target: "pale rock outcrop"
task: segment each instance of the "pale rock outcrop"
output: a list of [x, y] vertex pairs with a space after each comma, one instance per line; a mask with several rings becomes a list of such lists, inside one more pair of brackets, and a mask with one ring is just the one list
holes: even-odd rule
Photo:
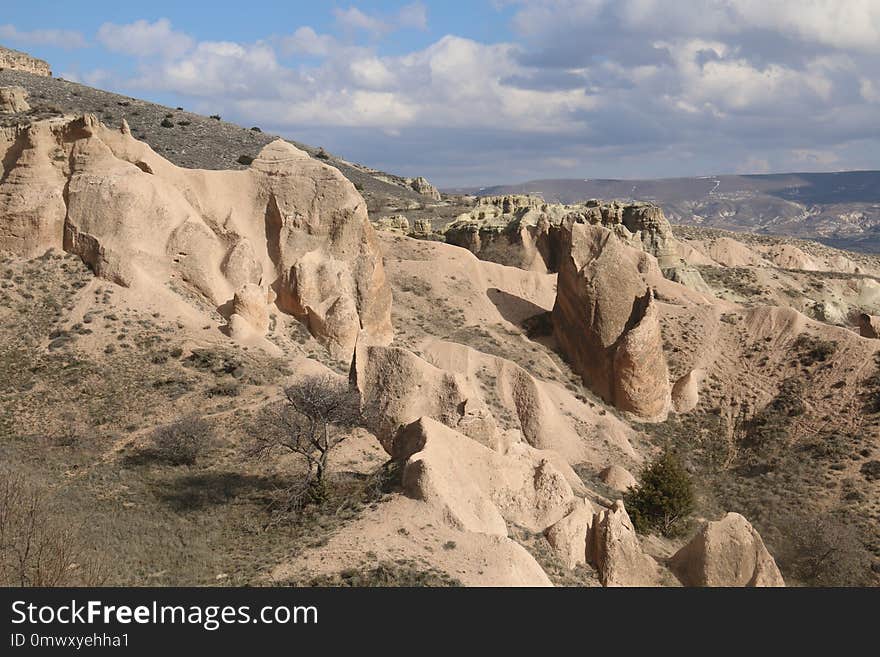
[[251, 329], [261, 335], [265, 334], [269, 327], [270, 321], [267, 293], [259, 286], [253, 283], [247, 283], [237, 290], [233, 298], [232, 317], [240, 317], [249, 325]]
[[39, 255], [52, 248], [62, 250], [66, 210], [64, 191], [66, 181], [64, 169], [58, 165], [58, 158], [66, 158], [65, 151], [56, 140], [56, 134], [63, 134], [65, 121], [57, 120], [32, 124], [28, 127], [0, 129], [0, 222], [0, 247], [27, 257]]
[[385, 449], [395, 458], [400, 456], [393, 451], [394, 439], [400, 429], [422, 417], [428, 417], [454, 429], [485, 445], [494, 445], [496, 438], [496, 425], [493, 417], [464, 377], [439, 369], [406, 349], [362, 344], [358, 342], [351, 369], [351, 381], [358, 389], [364, 414]]
[[704, 371], [697, 369], [690, 371], [674, 383], [672, 390], [672, 402], [675, 412], [680, 414], [689, 412], [695, 408], [699, 402], [699, 386], [702, 381]]
[[707, 523], [691, 540], [672, 557], [669, 566], [685, 586], [764, 587], [779, 587], [786, 586], [773, 558], [767, 550], [759, 534], [744, 517], [736, 513], [727, 513], [721, 520]]
[[587, 538], [590, 532], [595, 511], [591, 502], [580, 498], [575, 498], [568, 514], [545, 530], [544, 534], [548, 542], [566, 566], [571, 569], [586, 563], [586, 546]]
[[662, 269], [662, 272], [665, 278], [674, 282], [678, 283], [695, 291], [708, 295], [712, 295], [712, 290], [703, 278], [699, 270], [695, 267], [681, 263], [674, 266]]
[[262, 280], [262, 266], [250, 241], [243, 236], [235, 244], [226, 256], [221, 269], [228, 280], [236, 289], [247, 284], [260, 284]]
[[415, 237], [422, 238], [426, 237], [432, 234], [433, 228], [429, 220], [422, 219], [416, 219], [412, 224], [412, 228], [410, 234]]
[[874, 339], [880, 338], [880, 317], [866, 314], [861, 314], [859, 317], [859, 332], [862, 337]]
[[441, 201], [441, 195], [438, 189], [425, 178], [421, 176], [418, 177], [406, 179], [407, 184], [413, 191], [437, 201]]
[[406, 216], [402, 215], [392, 215], [390, 216], [382, 217], [373, 222], [374, 227], [379, 230], [397, 233], [407, 235], [410, 233], [410, 223]]
[[15, 70], [42, 76], [51, 76], [52, 74], [49, 64], [43, 60], [35, 58], [25, 53], [10, 49], [0, 46], [0, 70], [6, 69]]
[[811, 257], [799, 248], [790, 244], [784, 244], [769, 247], [765, 250], [766, 256], [770, 261], [778, 267], [785, 269], [812, 271], [818, 271], [823, 268]]
[[387, 344], [392, 336], [390, 317], [391, 292], [383, 270], [382, 256], [362, 198], [340, 172], [279, 139], [266, 146], [246, 171], [203, 171], [178, 168], [132, 137], [129, 129], [107, 129], [92, 114], [76, 119], [55, 119], [0, 131], [0, 158], [3, 168], [0, 188], [0, 247], [31, 256], [59, 246], [82, 257], [96, 274], [122, 285], [164, 286], [170, 281], [185, 283], [218, 307], [228, 302], [239, 287], [251, 283], [273, 288], [278, 308], [297, 317], [337, 356], [349, 358], [358, 340]]
[[482, 259], [538, 272], [556, 272], [562, 255], [559, 231], [574, 224], [582, 224], [602, 226], [611, 230], [622, 241], [657, 257], [663, 267], [679, 265], [677, 244], [670, 226], [659, 207], [651, 204], [589, 201], [581, 204], [569, 205], [546, 203], [540, 197], [513, 195], [481, 198], [473, 210], [458, 217], [444, 228], [445, 239], [449, 243], [466, 248]]
[[30, 106], [27, 101], [28, 93], [24, 88], [17, 86], [10, 86], [6, 87], [0, 87], [0, 113], [22, 113], [30, 110]]
[[657, 266], [646, 254], [628, 247], [613, 237], [610, 229], [575, 223], [565, 233], [563, 257], [560, 264], [557, 295], [552, 314], [554, 333], [561, 348], [574, 369], [591, 389], [616, 407], [649, 420], [662, 420], [667, 414], [671, 401], [666, 360], [663, 352], [658, 313], [652, 291], [646, 283], [644, 273]]
[[610, 465], [601, 471], [598, 478], [606, 485], [612, 489], [619, 492], [626, 492], [627, 490], [636, 486], [637, 482], [634, 476], [626, 469], [617, 465]]
[[405, 463], [402, 478], [404, 491], [410, 496], [442, 509], [444, 518], [451, 526], [467, 531], [507, 536], [507, 523], [514, 523], [538, 533], [560, 521], [571, 509], [574, 496], [565, 476], [553, 466], [546, 454], [519, 442], [505, 454], [501, 454], [430, 418], [424, 417], [403, 428], [396, 436], [392, 449], [395, 459]]
[[604, 509], [594, 515], [587, 543], [587, 561], [596, 567], [602, 586], [658, 586], [661, 581], [661, 573], [657, 562], [642, 549], [631, 521], [621, 500], [617, 500], [610, 509]]

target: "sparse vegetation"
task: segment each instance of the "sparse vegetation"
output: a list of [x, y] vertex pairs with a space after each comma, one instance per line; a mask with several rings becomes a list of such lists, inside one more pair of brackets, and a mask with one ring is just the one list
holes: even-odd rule
[[462, 585], [460, 581], [430, 566], [404, 559], [395, 562], [385, 561], [372, 566], [364, 566], [360, 568], [350, 568], [336, 573], [318, 576], [303, 581], [287, 582], [286, 585], [318, 587], [458, 587]]
[[331, 452], [350, 436], [351, 430], [360, 419], [359, 399], [355, 391], [351, 390], [346, 383], [328, 375], [312, 375], [304, 378], [285, 390], [285, 402], [267, 409], [256, 431], [250, 453], [258, 458], [280, 453], [290, 453], [301, 457], [307, 468], [302, 483], [291, 488], [285, 506], [291, 511], [326, 498], [325, 477]]
[[797, 353], [800, 363], [805, 366], [809, 366], [817, 363], [821, 363], [825, 362], [834, 355], [837, 349], [837, 342], [829, 341], [805, 334], [801, 334], [795, 341], [793, 346]]
[[105, 575], [102, 563], [93, 552], [85, 547], [71, 525], [52, 515], [46, 492], [28, 483], [22, 475], [0, 470], [0, 586], [45, 587], [72, 586], [96, 586], [103, 583]]
[[156, 429], [152, 438], [153, 448], [158, 458], [172, 465], [194, 465], [209, 443], [212, 432], [210, 424], [202, 418], [194, 417], [189, 417]]

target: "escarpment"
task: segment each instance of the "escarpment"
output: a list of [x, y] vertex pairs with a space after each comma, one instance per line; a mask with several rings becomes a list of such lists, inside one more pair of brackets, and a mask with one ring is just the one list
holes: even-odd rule
[[277, 308], [302, 320], [314, 336], [340, 357], [350, 355], [358, 338], [378, 343], [391, 341], [391, 293], [384, 274], [382, 258], [362, 197], [340, 172], [279, 139], [264, 147], [249, 169], [241, 171], [204, 171], [178, 168], [132, 137], [125, 124], [120, 130], [106, 127], [90, 114], [77, 118], [52, 119], [0, 130], [0, 248], [31, 257], [54, 247], [78, 255], [100, 276], [123, 286], [185, 284], [216, 307], [229, 302], [240, 287], [250, 284], [273, 289]]

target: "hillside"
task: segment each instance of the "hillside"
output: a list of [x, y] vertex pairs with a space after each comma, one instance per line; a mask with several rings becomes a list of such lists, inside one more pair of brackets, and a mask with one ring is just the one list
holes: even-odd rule
[[614, 198], [658, 203], [673, 223], [719, 228], [727, 230], [818, 239], [826, 244], [869, 252], [880, 252], [880, 171], [854, 171], [835, 173], [802, 173], [755, 175], [729, 175], [647, 180], [586, 180], [564, 179], [539, 180], [518, 184], [455, 190], [459, 193], [472, 193], [483, 196], [506, 194], [535, 194], [553, 202], [572, 203], [591, 198]]
[[[17, 541], [0, 556], [1, 583], [150, 585], [687, 586], [876, 586], [880, 570], [880, 258], [800, 240], [672, 225], [658, 204], [608, 201], [562, 205], [524, 196], [436, 199], [415, 193], [403, 179], [244, 127], [46, 77], [5, 70], [0, 84], [25, 87], [31, 109], [0, 115], [0, 471], [12, 522], [20, 499], [34, 500], [42, 541], [54, 567], [32, 562]], [[671, 472], [682, 508], [652, 507], [649, 482]], [[434, 226], [418, 232], [379, 218], [403, 211]], [[858, 191], [830, 190], [849, 202]]]
[[[116, 125], [125, 119], [136, 137], [143, 140], [169, 160], [179, 166], [212, 170], [223, 169], [244, 169], [248, 160], [254, 158], [261, 148], [273, 141], [278, 136], [262, 132], [258, 126], [244, 127], [223, 121], [221, 117], [213, 118], [120, 95], [61, 79], [0, 67], [0, 86], [20, 86], [28, 92], [31, 109], [27, 115], [28, 119], [92, 112], [108, 125]], [[420, 208], [424, 205], [434, 205], [436, 201], [409, 188], [403, 177], [368, 169], [333, 156], [320, 148], [292, 141], [297, 147], [315, 157], [320, 157], [340, 170], [363, 194], [373, 212]], [[17, 116], [0, 115], [0, 126], [13, 124], [19, 120]]]

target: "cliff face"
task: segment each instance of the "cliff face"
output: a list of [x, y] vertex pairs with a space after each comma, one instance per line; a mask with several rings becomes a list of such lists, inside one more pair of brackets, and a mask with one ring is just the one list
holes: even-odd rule
[[15, 70], [48, 77], [52, 75], [49, 64], [43, 60], [38, 59], [21, 52], [5, 48], [0, 45], [0, 70], [5, 69]]
[[593, 200], [573, 205], [546, 203], [540, 197], [520, 195], [482, 197], [473, 210], [458, 217], [443, 229], [447, 243], [466, 248], [482, 259], [539, 272], [556, 272], [563, 253], [560, 240], [562, 232], [572, 225], [581, 224], [606, 227], [627, 244], [657, 257], [663, 268], [680, 263], [671, 227], [658, 206], [646, 203], [601, 202]]
[[241, 314], [263, 329], [262, 312], [249, 285], [260, 286], [279, 308], [303, 321], [315, 337], [335, 353], [349, 357], [361, 332], [377, 343], [391, 341], [391, 293], [384, 274], [382, 258], [362, 197], [342, 174], [280, 139], [264, 147], [249, 169], [240, 172], [179, 169], [132, 136], [126, 123], [118, 130], [107, 128], [92, 114], [73, 119], [59, 118], [0, 130], [0, 248], [31, 258], [53, 248], [78, 255], [101, 277], [124, 286], [165, 286], [170, 280], [182, 280], [206, 300], [219, 307], [237, 295], [238, 306], [252, 309]]

